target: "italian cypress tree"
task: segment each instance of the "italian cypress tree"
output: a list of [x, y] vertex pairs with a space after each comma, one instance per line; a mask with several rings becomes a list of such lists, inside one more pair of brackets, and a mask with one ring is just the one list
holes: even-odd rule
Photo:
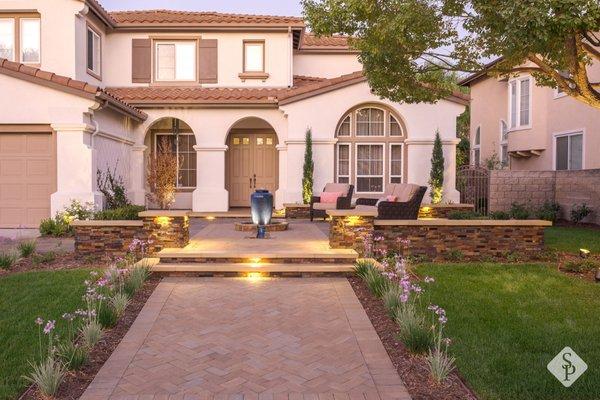
[[303, 170], [302, 189], [302, 193], [304, 204], [309, 204], [311, 200], [313, 193], [313, 177], [314, 165], [312, 153], [312, 133], [309, 127], [306, 132], [305, 143], [305, 152]]
[[433, 205], [442, 202], [443, 193], [444, 173], [444, 158], [441, 138], [438, 130], [436, 131], [436, 135], [434, 143], [431, 161], [431, 167], [429, 184], [431, 189], [430, 194]]

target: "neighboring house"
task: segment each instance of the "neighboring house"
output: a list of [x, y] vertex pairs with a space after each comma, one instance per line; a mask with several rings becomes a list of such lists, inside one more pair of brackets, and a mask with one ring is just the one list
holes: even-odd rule
[[[497, 159], [502, 167], [514, 170], [575, 170], [600, 168], [600, 154], [597, 150], [600, 146], [600, 111], [568, 96], [556, 89], [536, 85], [535, 79], [528, 73], [505, 79], [488, 75], [488, 71], [498, 60], [488, 64], [488, 69], [470, 76], [463, 80], [460, 84], [470, 87], [471, 104], [470, 115], [471, 164], [486, 166], [487, 161]], [[600, 81], [600, 63], [596, 63], [587, 69], [592, 82]]]
[[408, 182], [428, 185], [432, 145], [436, 130], [441, 132], [445, 158], [445, 201], [458, 201], [455, 178], [456, 117], [461, 114], [469, 100], [458, 93], [435, 104], [399, 104], [372, 95], [355, 52], [349, 49], [346, 37], [316, 38], [305, 31], [304, 21], [296, 17], [263, 16], [158, 10], [150, 11], [107, 12], [94, 0], [5, 0], [0, 3], [0, 221], [0, 227], [36, 226], [40, 219], [60, 211], [73, 199], [93, 202], [100, 208], [103, 199], [96, 186], [96, 170], [113, 169], [123, 178], [132, 202], [145, 204], [147, 162], [163, 140], [182, 158], [175, 207], [197, 211], [221, 211], [249, 205], [249, 195], [256, 188], [267, 188], [275, 192], [276, 206], [301, 200], [305, 130], [313, 130], [316, 194], [331, 181], [353, 183], [359, 196], [379, 196], [390, 182]]

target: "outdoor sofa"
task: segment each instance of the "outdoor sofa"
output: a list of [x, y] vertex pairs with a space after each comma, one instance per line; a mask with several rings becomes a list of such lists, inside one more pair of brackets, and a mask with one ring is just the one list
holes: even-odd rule
[[416, 220], [419, 214], [419, 210], [424, 196], [427, 190], [427, 187], [414, 184], [389, 184], [381, 198], [358, 198], [356, 201], [356, 210], [370, 210], [377, 211], [377, 219], [388, 220]]
[[[323, 191], [321, 196], [313, 196], [310, 205], [310, 218], [311, 222], [315, 218], [327, 218], [326, 210], [341, 209], [351, 209], [352, 207], [351, 203], [354, 190], [354, 186], [349, 184], [339, 183], [327, 183]], [[335, 202], [326, 201], [325, 197], [331, 197], [331, 194], [339, 194]]]

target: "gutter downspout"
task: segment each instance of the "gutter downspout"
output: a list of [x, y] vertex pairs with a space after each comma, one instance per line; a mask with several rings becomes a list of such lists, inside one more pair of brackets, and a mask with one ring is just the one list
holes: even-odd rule
[[288, 54], [289, 69], [288, 74], [289, 72], [288, 79], [288, 87], [293, 87], [293, 38], [292, 29], [290, 25], [288, 28], [288, 37], [289, 41]]

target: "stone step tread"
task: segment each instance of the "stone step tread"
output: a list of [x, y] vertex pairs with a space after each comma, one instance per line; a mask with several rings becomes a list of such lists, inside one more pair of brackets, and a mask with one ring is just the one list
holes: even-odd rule
[[316, 263], [310, 264], [297, 264], [259, 263], [255, 264], [251, 263], [191, 263], [187, 264], [183, 263], [172, 264], [166, 263], [159, 263], [151, 267], [153, 272], [253, 272], [278, 273], [282, 272], [287, 273], [344, 273], [353, 271], [353, 264], [320, 264]]
[[253, 258], [276, 259], [329, 259], [333, 258], [354, 259], [358, 257], [358, 253], [352, 249], [334, 249], [321, 252], [309, 253], [298, 251], [283, 251], [261, 252], [235, 251], [210, 251], [187, 249], [172, 249], [168, 248], [160, 251], [156, 256], [160, 258], [242, 258], [249, 259]]

